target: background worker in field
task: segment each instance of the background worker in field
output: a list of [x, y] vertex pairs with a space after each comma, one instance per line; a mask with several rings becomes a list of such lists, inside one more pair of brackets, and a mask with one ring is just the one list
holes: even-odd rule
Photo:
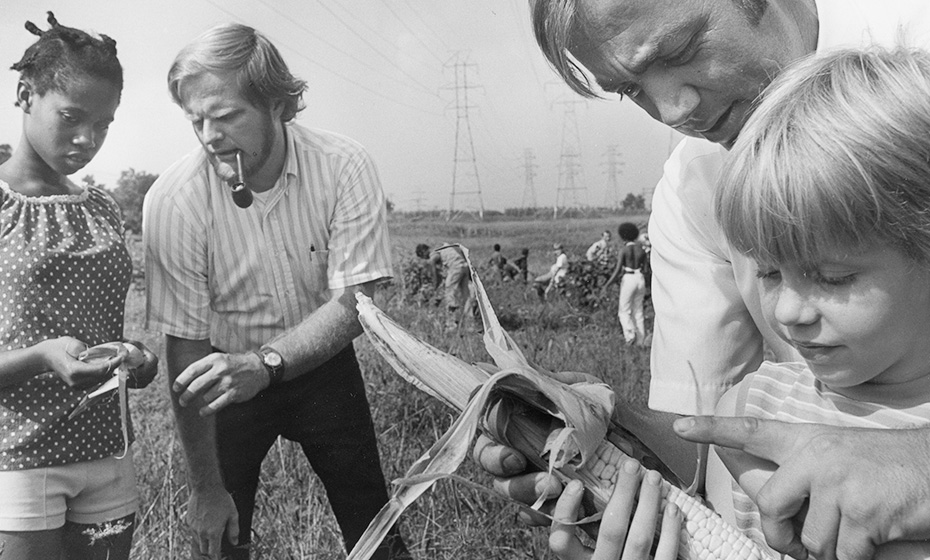
[[[656, 315], [652, 351], [649, 407], [672, 414], [709, 413], [722, 393], [761, 363], [766, 349], [775, 361], [798, 361], [800, 356], [765, 324], [759, 302], [754, 262], [729, 247], [713, 217], [712, 201], [716, 180], [725, 158], [760, 93], [781, 70], [802, 57], [840, 47], [880, 44], [891, 47], [903, 37], [912, 45], [926, 48], [930, 42], [930, 4], [922, 0], [535, 0], [530, 3], [537, 42], [552, 65], [571, 87], [584, 96], [620, 94], [647, 111], [652, 117], [689, 136], [670, 155], [654, 195], [649, 228], [653, 276], [652, 297]], [[681, 435], [749, 449], [782, 466], [763, 489], [763, 525], [769, 544], [783, 552], [806, 555], [799, 535], [803, 533], [806, 547], [847, 558], [868, 558], [870, 547], [895, 535], [919, 539], [930, 536], [930, 485], [930, 429], [874, 431], [756, 422], [702, 420]], [[492, 472], [514, 473], [523, 459], [499, 448], [487, 448], [482, 440], [475, 451]], [[503, 490], [533, 503], [536, 488], [548, 487], [533, 476], [501, 483]], [[893, 473], [872, 467], [873, 457], [892, 457], [911, 468]], [[818, 443], [829, 437], [829, 453]]]
[[569, 260], [562, 243], [555, 243], [553, 247], [552, 253], [555, 257], [555, 261], [547, 272], [539, 276], [534, 279], [534, 287], [538, 296], [541, 300], [546, 298], [552, 289], [558, 286], [563, 280], [568, 273], [569, 265]]
[[456, 246], [443, 246], [430, 252], [430, 262], [433, 266], [434, 276], [434, 287], [443, 286], [444, 293], [443, 297], [447, 313], [446, 327], [450, 329], [458, 327], [470, 315], [475, 318], [477, 311], [477, 301], [467, 262], [460, 248]]
[[[190, 121], [202, 147], [179, 160], [160, 176], [145, 198], [143, 227], [146, 258], [147, 327], [164, 333], [171, 393], [190, 478], [188, 520], [193, 532], [192, 552], [215, 559], [223, 546], [223, 558], [248, 559], [256, 489], [262, 460], [279, 435], [299, 443], [325, 489], [349, 550], [387, 499], [370, 412], [352, 340], [363, 331], [357, 319], [355, 293], [373, 294], [377, 282], [392, 276], [384, 197], [373, 162], [362, 147], [346, 137], [294, 124], [306, 83], [292, 75], [278, 50], [258, 31], [238, 23], [213, 27], [181, 50], [168, 73], [169, 92]], [[254, 202], [247, 209], [235, 205], [227, 182], [243, 181], [254, 193]], [[407, 555], [400, 538], [390, 538], [391, 553], [386, 546], [376, 555], [383, 560]], [[244, 177], [235, 172], [237, 155], [243, 159]]]
[[602, 234], [600, 239], [596, 241], [589, 247], [585, 253], [586, 259], [602, 267], [607, 267], [611, 255], [610, 247], [611, 235], [610, 231], [605, 230]]
[[518, 257], [514, 259], [513, 264], [519, 271], [518, 275], [525, 284], [528, 280], [528, 261], [529, 249], [525, 247], [522, 248]]
[[495, 243], [492, 248], [492, 253], [488, 260], [493, 277], [499, 283], [512, 280], [520, 273], [520, 269], [512, 263], [502, 254], [500, 244]]
[[631, 344], [646, 345], [644, 305], [646, 286], [644, 271], [647, 265], [647, 255], [644, 248], [638, 241], [640, 235], [639, 228], [631, 222], [623, 222], [618, 227], [618, 234], [622, 244], [614, 271], [605, 283], [602, 290], [606, 290], [614, 281], [618, 281], [620, 286], [618, 309], [618, 318], [622, 328], [625, 342]]

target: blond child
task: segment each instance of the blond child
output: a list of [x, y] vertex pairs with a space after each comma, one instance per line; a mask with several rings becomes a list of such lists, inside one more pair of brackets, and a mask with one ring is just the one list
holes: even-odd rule
[[[773, 82], [737, 140], [715, 196], [715, 214], [732, 246], [758, 263], [758, 288], [765, 320], [804, 357], [804, 363], [766, 363], [728, 391], [717, 405], [717, 415], [888, 429], [907, 428], [930, 423], [930, 243], [930, 53], [901, 47], [894, 50], [839, 51], [805, 60]], [[775, 469], [773, 464], [741, 462], [732, 476], [714, 453], [707, 472], [707, 497], [718, 512], [761, 543], [764, 539], [754, 495]], [[877, 548], [876, 558], [930, 558], [930, 546], [921, 542], [894, 542]], [[555, 552], [563, 559], [585, 558], [592, 552], [565, 538], [556, 542], [571, 542]], [[599, 542], [594, 553], [597, 558], [622, 558], [622, 543]], [[820, 534], [802, 534], [802, 543], [821, 542]], [[833, 557], [834, 550], [809, 550], [817, 558]], [[862, 543], [868, 557], [874, 544]], [[572, 496], [561, 498], [563, 509]]]

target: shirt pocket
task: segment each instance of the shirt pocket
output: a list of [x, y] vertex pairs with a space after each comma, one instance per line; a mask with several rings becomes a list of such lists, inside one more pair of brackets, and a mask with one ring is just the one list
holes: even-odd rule
[[312, 293], [322, 293], [328, 290], [328, 250], [308, 250], [303, 260], [304, 264], [304, 271], [303, 280], [306, 284], [305, 288]]

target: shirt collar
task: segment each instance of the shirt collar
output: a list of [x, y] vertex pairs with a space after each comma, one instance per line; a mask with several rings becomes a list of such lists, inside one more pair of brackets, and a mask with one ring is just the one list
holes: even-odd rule
[[292, 179], [296, 179], [299, 175], [299, 171], [296, 140], [292, 131], [290, 123], [285, 123], [284, 127], [285, 143], [287, 150], [285, 163], [282, 176], [285, 180], [285, 186], [289, 186], [293, 182]]

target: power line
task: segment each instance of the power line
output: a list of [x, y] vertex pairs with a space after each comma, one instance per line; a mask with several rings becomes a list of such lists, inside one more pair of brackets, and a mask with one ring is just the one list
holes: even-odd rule
[[[331, 48], [364, 66], [403, 85], [410, 86], [406, 82], [384, 72], [379, 68], [356, 56], [344, 50], [339, 46], [302, 24], [297, 22], [292, 17], [270, 4], [265, 0], [256, 0], [283, 18]], [[438, 97], [438, 95], [421, 85], [427, 94]]]
[[338, 21], [357, 37], [377, 54], [400, 72], [409, 78], [424, 91], [428, 94], [437, 97], [439, 97], [435, 91], [418, 81], [418, 78], [405, 70], [393, 60], [391, 59], [380, 49], [371, 44], [363, 35], [359, 33], [349, 24], [331, 9], [322, 2], [322, 0], [318, 0], [319, 5], [328, 12]]
[[[360, 18], [351, 10], [350, 10], [341, 4], [337, 4], [344, 14], [367, 29], [371, 34], [378, 37], [386, 44], [390, 46], [394, 46], [394, 43], [390, 38], [386, 37], [376, 28], [364, 20]], [[325, 5], [323, 0], [316, 0], [320, 5], [339, 19], [331, 9]], [[351, 29], [349, 25], [343, 24], [345, 25]]]
[[[352, 10], [348, 8], [343, 4], [337, 3], [337, 6], [342, 10], [344, 14], [360, 24], [373, 35], [379, 38], [387, 45], [393, 48], [395, 44], [394, 40], [390, 37], [385, 36], [381, 31], [360, 17]], [[431, 50], [427, 49], [430, 55], [438, 62], [442, 64], [444, 61], [434, 54]], [[420, 64], [433, 70], [435, 68], [427, 66], [428, 64], [418, 59], [414, 60]], [[317, 0], [322, 3], [323, 0]]]
[[[276, 40], [276, 44], [282, 46], [295, 54], [295, 55], [345, 81], [371, 94], [391, 102], [422, 113], [433, 116], [443, 116], [438, 113], [426, 110], [422, 107], [410, 104], [406, 102], [387, 95], [380, 91], [372, 89], [366, 85], [347, 77], [338, 71], [331, 68], [319, 61], [309, 57], [300, 50], [290, 46], [286, 41]], [[244, 22], [243, 18], [231, 12], [213, 0], [203, 0], [223, 12], [240, 22]]]
[[[430, 24], [426, 21], [415, 7], [411, 4], [409, 0], [404, 0], [410, 10], [423, 24], [425, 29], [432, 34], [443, 47], [446, 52], [453, 50], [443, 39], [440, 35], [435, 32]], [[427, 50], [431, 54], [442, 64], [446, 63], [437, 55], [433, 51], [422, 39], [421, 34], [412, 32], [406, 25], [405, 21], [397, 16], [388, 4], [383, 0], [382, 1], [394, 15], [411, 33]]]
[[521, 14], [519, 5], [526, 7], [527, 3], [522, 0], [510, 0], [508, 3], [512, 9], [519, 25], [520, 33], [523, 38], [520, 42], [528, 54], [527, 61], [538, 85], [542, 91], [544, 88], [543, 81], [539, 75], [534, 62], [542, 54], [537, 50], [533, 50], [528, 46], [535, 41], [529, 33], [530, 22], [528, 17], [525, 25], [521, 25], [523, 18], [528, 14]]
[[442, 59], [438, 57], [426, 43], [421, 39], [420, 34], [411, 29], [405, 20], [398, 15], [386, 0], [381, 0], [383, 4], [391, 13], [412, 36], [426, 48], [426, 50], [432, 54], [442, 63]]

